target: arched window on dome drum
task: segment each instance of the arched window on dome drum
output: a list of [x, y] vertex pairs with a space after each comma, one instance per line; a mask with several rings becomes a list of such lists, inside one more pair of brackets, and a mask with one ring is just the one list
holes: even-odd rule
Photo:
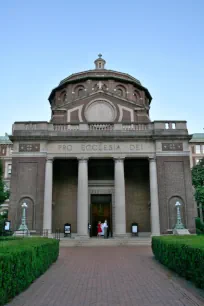
[[78, 97], [82, 97], [84, 94], [84, 89], [82, 88], [81, 87], [78, 91]]
[[80, 85], [81, 86], [77, 86], [74, 91], [75, 93], [75, 97], [76, 99], [81, 98], [85, 95], [85, 90], [84, 86]]
[[137, 102], [138, 103], [142, 102], [141, 101], [141, 97], [139, 91], [135, 90], [134, 89], [133, 96], [133, 101]]
[[60, 99], [61, 103], [67, 102], [66, 101], [66, 91], [64, 91], [66, 90], [62, 91], [60, 95]]
[[119, 86], [116, 86], [116, 94], [121, 97], [126, 97], [126, 88], [121, 85], [117, 85]]

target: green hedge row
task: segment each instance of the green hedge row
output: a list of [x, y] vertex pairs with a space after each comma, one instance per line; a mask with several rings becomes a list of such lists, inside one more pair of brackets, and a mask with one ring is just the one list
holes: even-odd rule
[[184, 235], [186, 236], [170, 236], [152, 237], [152, 250], [154, 254], [156, 259], [169, 268], [176, 272], [181, 276], [185, 278], [194, 282], [197, 287], [204, 288], [204, 236]]
[[25, 238], [24, 237], [20, 237], [19, 235], [19, 237], [11, 236], [0, 236], [0, 242], [3, 241], [17, 240], [21, 240]]
[[204, 235], [204, 224], [201, 220], [200, 218], [196, 218], [195, 220], [196, 224], [196, 233], [199, 235]]
[[54, 239], [42, 238], [24, 238], [20, 240], [18, 239], [13, 240], [1, 241], [0, 248], [0, 305], [3, 305], [15, 296], [24, 290], [38, 277], [45, 272], [52, 263], [57, 260], [59, 252], [59, 241]]

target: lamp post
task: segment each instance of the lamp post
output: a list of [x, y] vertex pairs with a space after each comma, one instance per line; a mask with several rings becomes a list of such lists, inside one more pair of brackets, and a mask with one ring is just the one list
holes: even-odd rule
[[175, 205], [177, 209], [177, 221], [174, 229], [185, 229], [185, 228], [181, 220], [181, 216], [180, 209], [181, 203], [177, 201]]
[[22, 207], [22, 217], [21, 224], [19, 228], [19, 231], [28, 231], [28, 228], [26, 224], [26, 208], [28, 207], [26, 203], [24, 202], [21, 207]]

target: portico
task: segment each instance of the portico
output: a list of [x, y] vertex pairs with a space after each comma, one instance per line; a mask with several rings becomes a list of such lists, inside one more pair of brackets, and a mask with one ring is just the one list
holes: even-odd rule
[[[126, 198], [125, 173], [124, 169], [125, 159], [124, 157], [115, 157], [107, 159], [93, 159], [90, 154], [89, 157], [83, 157], [75, 159], [75, 165], [77, 162], [77, 192], [76, 203], [74, 203], [74, 199], [72, 197], [73, 207], [76, 207], [76, 233], [80, 236], [88, 236], [88, 224], [91, 218], [90, 212], [91, 208], [91, 194], [104, 194], [112, 196], [112, 226], [113, 236], [124, 236], [128, 232], [130, 232], [130, 224], [126, 225]], [[43, 228], [50, 231], [50, 232], [55, 230], [51, 220], [56, 219], [53, 215], [55, 209], [53, 209], [53, 201], [55, 206], [56, 204], [53, 198], [53, 167], [54, 159], [57, 163], [60, 159], [48, 158], [46, 162], [45, 172], [45, 184]], [[147, 222], [151, 223], [151, 231], [153, 235], [159, 235], [160, 233], [158, 195], [157, 184], [156, 159], [148, 159], [147, 157], [146, 161], [149, 162], [149, 179], [147, 183], [150, 189], [150, 196], [149, 200], [153, 203], [153, 211], [149, 208], [151, 212], [151, 222], [148, 218]], [[92, 175], [90, 172], [90, 180], [88, 174], [89, 164], [90, 162], [99, 161], [107, 161], [107, 160], [113, 163], [114, 176], [109, 180], [99, 177], [99, 180], [92, 180]], [[56, 227], [63, 226], [62, 222], [55, 220]], [[67, 222], [71, 222], [73, 217], [67, 213]], [[127, 156], [127, 161], [134, 161], [133, 157], [129, 160]], [[67, 205], [69, 205], [69, 196], [67, 196]], [[63, 158], [64, 164], [66, 163], [66, 159]], [[137, 163], [139, 164], [140, 159], [137, 159]], [[135, 221], [139, 221], [139, 215], [138, 217]], [[145, 206], [150, 201], [146, 201]], [[59, 198], [55, 200], [59, 201]]]

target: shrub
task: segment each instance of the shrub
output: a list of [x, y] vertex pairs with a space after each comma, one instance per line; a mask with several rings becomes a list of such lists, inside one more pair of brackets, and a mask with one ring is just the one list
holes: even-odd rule
[[59, 252], [59, 241], [53, 239], [43, 238], [31, 238], [15, 239], [8, 239], [1, 241], [0, 246], [0, 305], [3, 305], [7, 302], [12, 298], [24, 290], [38, 277], [45, 272], [52, 263], [57, 260]]
[[201, 220], [200, 218], [196, 218], [195, 220], [196, 224], [196, 232], [199, 236], [200, 235], [204, 234], [204, 224]]
[[20, 237], [19, 235], [19, 237], [11, 236], [0, 236], [0, 242], [3, 241], [17, 240], [21, 240], [25, 238], [24, 237]]
[[152, 250], [157, 260], [183, 277], [194, 282], [197, 287], [204, 288], [204, 236], [188, 236], [172, 236], [152, 237]]

